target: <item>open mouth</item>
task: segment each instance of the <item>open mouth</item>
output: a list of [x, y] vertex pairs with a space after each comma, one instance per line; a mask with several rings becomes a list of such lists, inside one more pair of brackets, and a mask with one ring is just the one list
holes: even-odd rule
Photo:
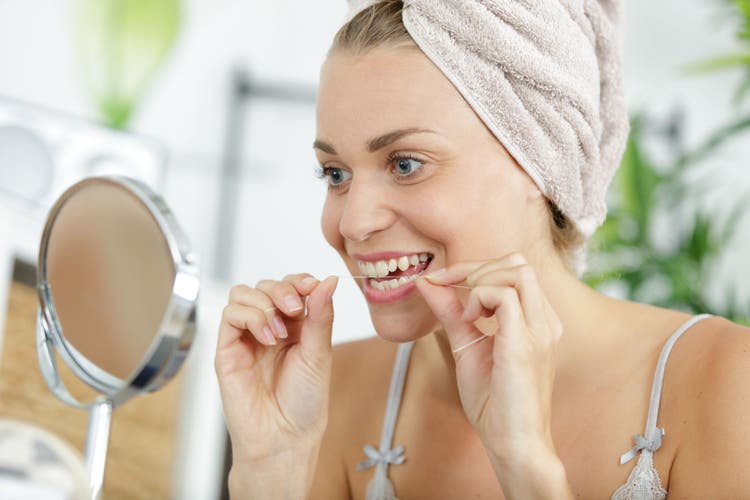
[[358, 261], [359, 267], [363, 275], [370, 276], [369, 285], [378, 290], [391, 290], [402, 286], [414, 280], [422, 275], [432, 261], [433, 255], [428, 253], [420, 253], [416, 254], [406, 255], [396, 258], [374, 261]]

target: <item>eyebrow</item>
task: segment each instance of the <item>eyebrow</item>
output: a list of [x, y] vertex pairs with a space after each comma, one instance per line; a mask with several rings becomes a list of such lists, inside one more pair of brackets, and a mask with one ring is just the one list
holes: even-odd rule
[[[372, 153], [389, 145], [408, 135], [423, 133], [437, 133], [431, 130], [414, 127], [409, 128], [399, 129], [379, 136], [372, 139], [367, 142], [367, 150]], [[336, 155], [337, 153], [334, 147], [322, 140], [316, 139], [313, 144], [313, 148], [318, 149], [326, 153]]]

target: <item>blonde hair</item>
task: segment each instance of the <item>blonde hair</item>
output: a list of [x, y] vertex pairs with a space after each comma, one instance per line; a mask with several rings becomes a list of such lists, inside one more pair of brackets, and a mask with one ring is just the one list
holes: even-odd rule
[[[359, 12], [336, 33], [329, 53], [341, 50], [357, 53], [362, 53], [381, 46], [395, 46], [407, 44], [416, 44], [403, 24], [402, 18], [403, 0], [382, 0]], [[562, 212], [553, 201], [546, 198], [549, 215], [549, 228], [554, 247], [570, 271], [581, 277], [585, 267], [585, 238], [570, 220]]]

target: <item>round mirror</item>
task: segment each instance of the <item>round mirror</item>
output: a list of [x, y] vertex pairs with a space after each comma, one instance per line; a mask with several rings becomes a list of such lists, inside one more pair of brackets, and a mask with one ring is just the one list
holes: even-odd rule
[[[66, 403], [92, 411], [86, 452], [93, 490], [101, 489], [97, 478], [103, 471], [111, 410], [136, 394], [156, 390], [176, 374], [192, 343], [195, 329], [195, 314], [199, 285], [197, 265], [185, 237], [163, 200], [145, 185], [126, 177], [92, 177], [75, 184], [61, 196], [50, 211], [40, 245], [38, 275], [40, 307], [37, 345], [41, 370], [51, 390]], [[93, 401], [79, 402], [63, 386], [57, 370], [55, 351], [77, 376], [101, 395]]]

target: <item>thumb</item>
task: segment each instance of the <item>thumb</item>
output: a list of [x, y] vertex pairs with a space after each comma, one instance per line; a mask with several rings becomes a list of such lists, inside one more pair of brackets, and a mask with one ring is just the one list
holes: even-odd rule
[[415, 283], [430, 309], [443, 326], [452, 350], [464, 345], [484, 335], [473, 323], [462, 320], [462, 315], [464, 311], [464, 307], [457, 294], [455, 289], [448, 287], [434, 284], [424, 278], [418, 278]]
[[331, 339], [334, 314], [332, 296], [337, 286], [338, 278], [332, 275], [323, 281], [309, 294], [307, 301], [307, 312], [301, 328], [300, 337], [301, 348], [304, 352], [317, 358], [322, 355], [328, 355], [331, 350]]

